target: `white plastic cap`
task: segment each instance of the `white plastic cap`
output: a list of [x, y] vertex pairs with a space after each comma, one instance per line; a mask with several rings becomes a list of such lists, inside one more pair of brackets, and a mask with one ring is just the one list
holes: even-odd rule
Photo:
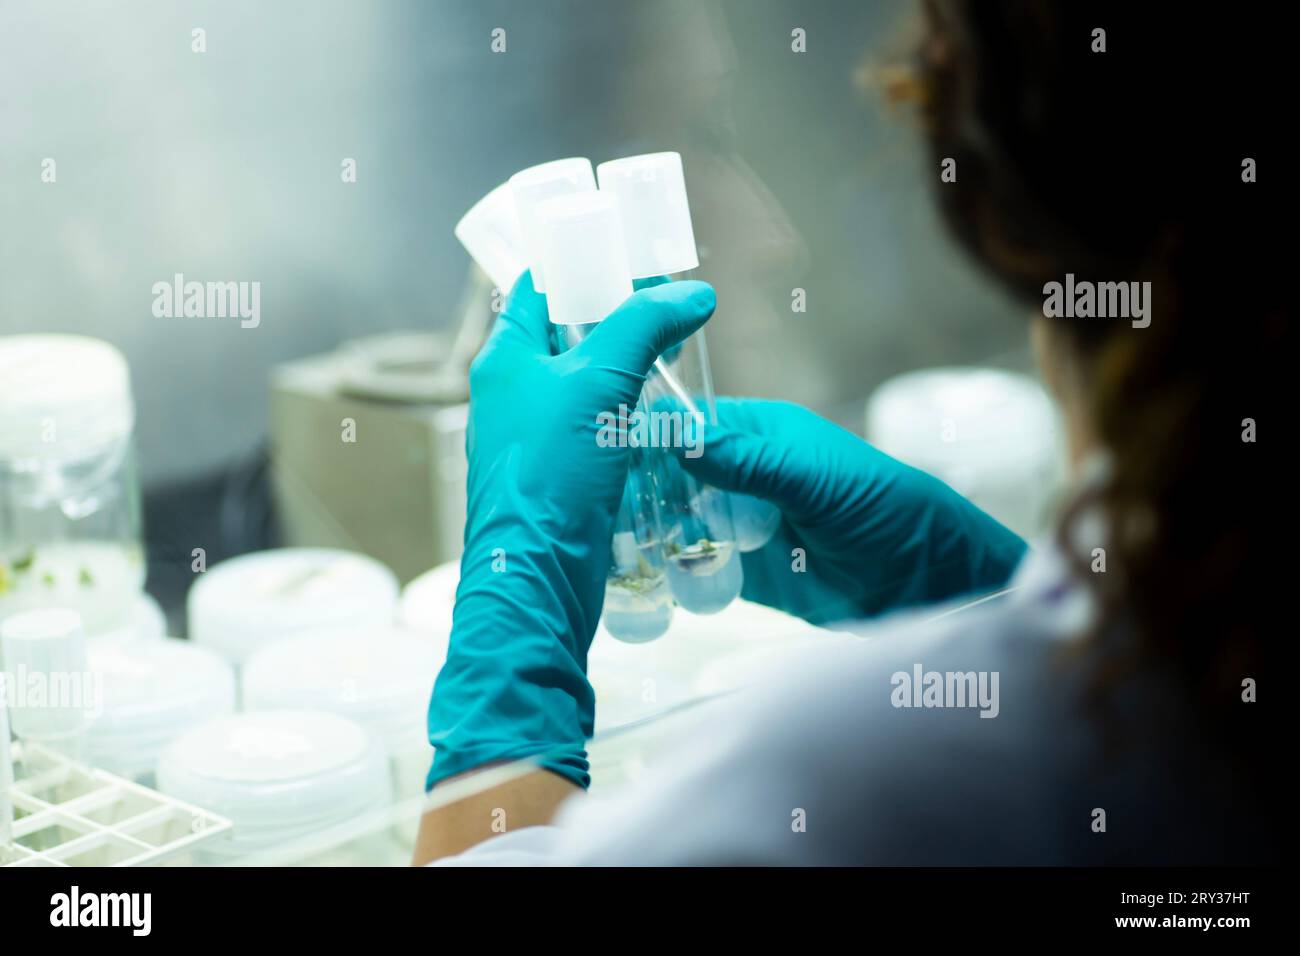
[[548, 279], [547, 300], [550, 322], [563, 325], [587, 324], [601, 321], [634, 292], [623, 240], [623, 230], [617, 202], [613, 198], [596, 192], [557, 197], [541, 204], [537, 210], [541, 236], [541, 256]]
[[530, 167], [514, 174], [509, 180], [518, 221], [523, 240], [523, 251], [531, 269], [534, 288], [539, 292], [546, 292], [544, 261], [541, 254], [542, 242], [541, 227], [537, 217], [538, 207], [550, 199], [575, 193], [590, 193], [597, 189], [590, 161], [585, 158], [567, 158]]
[[454, 234], [478, 266], [501, 292], [509, 292], [518, 278], [529, 266], [524, 253], [525, 245], [515, 208], [513, 193], [509, 183], [504, 183], [494, 189], [476, 203], [461, 219], [454, 228]]
[[366, 555], [331, 549], [289, 548], [253, 553], [222, 562], [200, 575], [186, 598], [189, 633], [195, 642], [212, 647], [238, 666], [256, 649], [267, 643], [310, 628], [387, 625], [394, 619], [399, 588], [397, 579], [387, 567]]
[[[65, 608], [41, 608], [12, 614], [0, 623], [0, 653], [3, 657], [7, 680], [12, 679], [15, 692], [9, 702], [14, 734], [25, 739], [51, 739], [75, 735], [83, 729], [87, 711], [97, 703], [87, 697], [95, 691], [88, 677], [85, 636], [80, 615]], [[46, 693], [28, 698], [33, 681], [45, 681]]]
[[623, 219], [629, 265], [633, 279], [675, 274], [697, 268], [699, 263], [680, 154], [675, 152], [662, 152], [624, 158], [600, 164], [597, 169], [600, 191], [617, 198]]
[[131, 395], [129, 369], [121, 352], [102, 340], [74, 335], [18, 335], [0, 337], [0, 459], [75, 459], [97, 451], [106, 444], [127, 437], [133, 428], [135, 411]]

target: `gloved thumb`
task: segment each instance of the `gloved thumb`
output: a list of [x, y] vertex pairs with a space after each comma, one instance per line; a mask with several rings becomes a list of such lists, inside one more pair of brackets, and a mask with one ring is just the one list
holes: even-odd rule
[[685, 280], [666, 283], [637, 291], [592, 330], [575, 349], [592, 362], [641, 376], [645, 375], [659, 356], [700, 328], [713, 313], [716, 303], [714, 289], [705, 282]]

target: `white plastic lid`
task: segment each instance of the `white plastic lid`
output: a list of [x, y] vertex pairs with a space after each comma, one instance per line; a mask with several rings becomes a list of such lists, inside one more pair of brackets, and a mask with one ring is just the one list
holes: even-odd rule
[[121, 352], [105, 341], [74, 335], [0, 335], [0, 459], [16, 460], [43, 459], [67, 460], [82, 457], [130, 434], [134, 424], [134, 407], [131, 395], [129, 369]]
[[0, 621], [0, 655], [4, 660], [5, 679], [14, 681], [12, 698], [6, 694], [15, 735], [28, 739], [66, 738], [83, 730], [87, 712], [96, 702], [88, 697], [93, 691], [88, 675], [85, 637], [80, 614], [64, 608], [40, 608], [15, 613]]
[[230, 818], [235, 826], [227, 851], [242, 852], [263, 848], [342, 822], [385, 804], [392, 792], [387, 755], [356, 723], [337, 715], [319, 711], [254, 711], [214, 718], [182, 734], [165, 749], [157, 769], [159, 791]]
[[257, 648], [269, 642], [313, 627], [391, 624], [394, 617], [399, 583], [388, 567], [365, 555], [333, 549], [286, 548], [254, 553], [224, 561], [199, 575], [187, 598], [188, 628], [192, 640], [213, 648], [238, 666]]
[[454, 233], [471, 257], [500, 291], [509, 292], [518, 278], [529, 266], [524, 254], [525, 245], [515, 208], [514, 198], [510, 183], [504, 183], [494, 189], [476, 203], [461, 219], [454, 228]]
[[513, 175], [509, 180], [518, 222], [523, 239], [523, 251], [531, 269], [534, 288], [539, 292], [546, 292], [545, 265], [541, 252], [542, 248], [541, 228], [537, 215], [538, 206], [555, 197], [576, 193], [595, 192], [596, 184], [590, 161], [581, 157], [557, 160], [524, 169]]
[[623, 242], [622, 224], [617, 203], [613, 198], [597, 192], [556, 197], [541, 204], [536, 211], [540, 229], [541, 256], [548, 278], [547, 301], [550, 322], [563, 325], [587, 324], [601, 321], [634, 292]]
[[676, 274], [697, 268], [699, 263], [680, 154], [675, 152], [662, 152], [624, 158], [600, 164], [597, 169], [600, 190], [616, 198], [622, 215], [629, 266], [634, 279]]
[[435, 677], [445, 658], [445, 646], [440, 649], [426, 637], [394, 627], [339, 630], [297, 635], [264, 647], [248, 658], [242, 673], [244, 706], [249, 710], [295, 708], [327, 710], [355, 720], [374, 737], [384, 742], [391, 755], [427, 747], [426, 716]]
[[93, 765], [130, 778], [152, 773], [166, 744], [206, 719], [235, 711], [235, 678], [231, 665], [215, 652], [178, 639], [139, 639], [124, 642], [92, 641], [87, 658], [92, 672], [103, 677], [102, 711], [90, 724], [87, 733], [88, 754]]

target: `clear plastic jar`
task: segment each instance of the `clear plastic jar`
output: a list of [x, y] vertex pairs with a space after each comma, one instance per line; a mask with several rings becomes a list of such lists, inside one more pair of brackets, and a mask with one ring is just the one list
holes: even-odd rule
[[0, 336], [0, 619], [19, 610], [40, 607], [65, 607], [80, 613], [88, 637], [129, 626], [145, 578], [140, 529], [140, 499], [133, 452], [134, 411], [127, 363], [117, 348], [93, 338], [67, 335]]

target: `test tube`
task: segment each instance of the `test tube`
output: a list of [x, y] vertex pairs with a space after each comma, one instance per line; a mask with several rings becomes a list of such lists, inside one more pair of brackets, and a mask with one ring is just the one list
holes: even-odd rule
[[[661, 504], [669, 582], [678, 605], [697, 613], [719, 612], [739, 595], [744, 581], [739, 553], [761, 547], [774, 533], [780, 515], [771, 504], [746, 496], [739, 499], [699, 482], [683, 470], [674, 454], [656, 455], [659, 484], [665, 491]], [[617, 199], [624, 226], [629, 266], [633, 279], [687, 278], [699, 265], [680, 155], [672, 151], [613, 160], [596, 167], [600, 191]], [[644, 390], [645, 402], [655, 412], [677, 416], [664, 421], [665, 426], [680, 430], [683, 439], [698, 446], [708, 425], [718, 423], [705, 335], [701, 330], [662, 357], [651, 372]], [[732, 503], [743, 503], [744, 528], [738, 527]]]
[[[622, 226], [616, 201], [593, 190], [557, 196], [538, 204], [532, 212], [538, 225], [538, 252], [547, 280], [548, 315], [557, 334], [557, 348], [571, 348], [633, 293], [624, 250]], [[604, 604], [604, 624], [613, 637], [636, 644], [654, 639], [667, 631], [672, 617], [673, 596], [668, 584], [659, 511], [660, 494], [648, 449], [633, 447], [623, 497], [615, 522]], [[608, 410], [621, 418], [621, 409]]]

